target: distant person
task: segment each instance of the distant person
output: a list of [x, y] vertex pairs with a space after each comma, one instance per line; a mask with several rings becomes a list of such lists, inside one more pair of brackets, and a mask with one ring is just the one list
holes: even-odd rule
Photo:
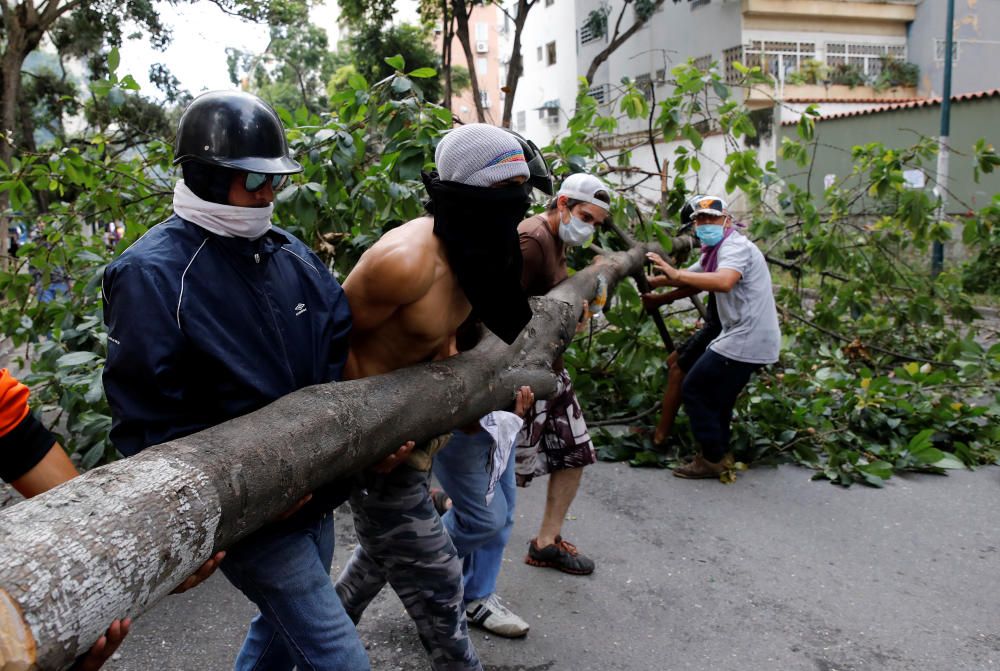
[[[530, 540], [525, 562], [533, 566], [554, 568], [569, 574], [586, 575], [593, 572], [595, 563], [561, 535], [562, 525], [579, 488], [584, 467], [596, 462], [596, 455], [572, 382], [560, 358], [553, 364], [557, 377], [557, 390], [550, 398], [536, 401], [527, 414], [517, 450], [517, 480], [519, 486], [527, 486], [534, 477], [549, 475], [545, 509], [537, 535]], [[567, 177], [545, 212], [522, 221], [518, 228], [523, 261], [522, 286], [530, 296], [544, 295], [568, 277], [566, 251], [568, 247], [584, 245], [594, 234], [596, 227], [604, 223], [610, 212], [610, 189], [598, 178], [589, 174], [579, 173]]]
[[[72, 282], [64, 267], [58, 264], [49, 265], [47, 275], [42, 269], [35, 266], [29, 266], [29, 271], [34, 281], [32, 289], [40, 303], [48, 303], [53, 301], [59, 296], [68, 293], [72, 287]], [[40, 221], [30, 236], [30, 241], [37, 244], [44, 249], [52, 251], [56, 245], [48, 239], [47, 232], [48, 228], [44, 221]]]
[[[275, 194], [301, 165], [289, 156], [284, 129], [276, 112], [260, 98], [236, 90], [204, 93], [190, 104], [180, 118], [175, 155], [184, 177], [175, 184], [172, 217], [153, 227], [106, 268], [102, 285], [109, 346], [103, 379], [112, 413], [111, 441], [125, 457], [249, 413], [305, 386], [340, 381], [345, 363], [352, 315], [342, 288], [315, 254], [295, 236], [271, 224]], [[349, 487], [333, 483], [302, 499], [298, 505], [230, 548], [221, 568], [226, 577], [259, 608], [235, 661], [236, 671], [309, 669], [365, 671], [369, 666], [367, 654], [333, 587], [329, 574], [335, 547], [333, 509], [348, 496]]]
[[[663, 394], [661, 415], [653, 436], [653, 445], [658, 449], [664, 449], [669, 438], [681, 403], [681, 390], [686, 374], [694, 365], [707, 348], [708, 344], [721, 333], [721, 328], [715, 295], [709, 292], [704, 323], [700, 328], [667, 356], [668, 377], [667, 384]], [[648, 310], [654, 310], [661, 306], [679, 300], [695, 296], [702, 292], [692, 287], [683, 287], [664, 293], [646, 293], [641, 296], [644, 307]], [[680, 213], [681, 226], [680, 231], [684, 231], [693, 225], [691, 217], [694, 210], [693, 203], [705, 197], [697, 196], [685, 204]], [[646, 278], [652, 288], [665, 286], [665, 277], [661, 275]]]
[[674, 470], [674, 475], [683, 478], [711, 478], [719, 476], [731, 467], [730, 436], [732, 413], [738, 396], [755, 371], [778, 360], [781, 339], [770, 274], [764, 256], [752, 242], [735, 229], [724, 199], [707, 195], [696, 202], [692, 216], [696, 234], [702, 245], [702, 258], [685, 270], [676, 269], [654, 252], [646, 255], [664, 275], [663, 285], [715, 292], [722, 330], [686, 375], [682, 390], [682, 398], [699, 451], [691, 462]]
[[[79, 473], [56, 438], [32, 413], [28, 404], [30, 391], [5, 368], [0, 370], [0, 478], [9, 483], [25, 498], [32, 498], [76, 477]], [[129, 631], [131, 618], [113, 621], [106, 633], [97, 640], [88, 653], [84, 655], [71, 667], [71, 671], [95, 671], [115, 653]], [[226, 554], [220, 551], [173, 592], [178, 593], [194, 587], [210, 575]]]

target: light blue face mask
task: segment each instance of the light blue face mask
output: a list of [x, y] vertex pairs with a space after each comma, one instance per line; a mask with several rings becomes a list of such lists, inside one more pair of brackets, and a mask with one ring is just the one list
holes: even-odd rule
[[724, 226], [716, 224], [705, 224], [697, 227], [695, 231], [696, 235], [703, 245], [712, 247], [718, 244], [722, 241], [724, 234]]

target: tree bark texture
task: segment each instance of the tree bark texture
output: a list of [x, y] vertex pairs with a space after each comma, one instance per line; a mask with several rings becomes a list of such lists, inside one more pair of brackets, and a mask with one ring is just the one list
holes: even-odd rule
[[460, 41], [466, 59], [478, 122], [482, 123], [486, 122], [480, 91], [474, 56], [471, 45], [469, 29], [469, 20], [473, 6], [469, 7], [465, 0], [453, 0], [453, 13], [456, 23], [455, 33]]
[[[608, 253], [543, 297], [532, 299], [534, 318], [510, 347], [490, 334], [473, 350], [442, 361], [423, 364], [367, 379], [313, 386], [294, 392], [255, 412], [89, 472], [42, 495], [0, 512], [0, 671], [65, 668], [96, 641], [114, 618], [137, 617], [168, 593], [211, 556], [268, 523], [278, 513], [322, 485], [350, 475], [381, 460], [408, 439], [421, 441], [468, 423], [495, 409], [510, 406], [515, 388], [529, 384], [542, 399], [555, 391], [551, 363], [572, 339], [584, 300], [593, 298], [601, 274], [611, 291], [619, 281], [641, 271], [646, 250], [659, 250], [656, 245], [635, 245], [629, 251]], [[686, 249], [686, 238], [680, 238], [677, 250]]]
[[523, 59], [521, 51], [521, 40], [524, 26], [529, 12], [537, 0], [518, 0], [516, 11], [513, 21], [514, 25], [514, 36], [510, 61], [508, 65], [504, 87], [505, 97], [501, 125], [506, 128], [511, 128], [513, 105], [519, 81], [523, 72]]
[[[625, 42], [648, 22], [648, 18], [644, 19], [637, 17], [634, 23], [623, 32], [619, 32], [626, 11], [633, 3], [627, 2], [622, 8], [617, 19], [614, 32], [608, 45], [594, 57], [587, 70], [586, 79], [589, 85], [593, 85], [597, 69]], [[665, 0], [655, 0], [650, 12], [650, 16], [662, 6]]]

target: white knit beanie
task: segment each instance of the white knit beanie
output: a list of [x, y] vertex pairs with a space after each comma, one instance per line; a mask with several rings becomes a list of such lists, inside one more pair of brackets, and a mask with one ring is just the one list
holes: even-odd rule
[[438, 145], [435, 154], [437, 169], [441, 180], [461, 183], [472, 186], [487, 187], [517, 176], [528, 178], [530, 174], [522, 148], [515, 136], [497, 127], [486, 124], [477, 123], [464, 125], [447, 132]]

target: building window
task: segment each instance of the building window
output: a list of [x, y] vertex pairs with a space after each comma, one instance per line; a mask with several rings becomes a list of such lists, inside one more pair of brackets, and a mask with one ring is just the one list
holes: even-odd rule
[[[935, 40], [935, 60], [942, 63], [945, 59], [945, 40], [939, 38]], [[952, 40], [952, 58], [953, 62], [958, 62], [960, 55], [960, 46], [961, 40]]]
[[599, 34], [594, 32], [589, 21], [585, 21], [578, 31], [580, 45], [584, 45], [594, 41], [600, 40], [602, 36]]
[[882, 71], [883, 58], [890, 57], [899, 60], [905, 60], [906, 54], [905, 45], [889, 45], [869, 43], [827, 43], [826, 48], [826, 65], [833, 67], [840, 65], [847, 65], [855, 67], [868, 78], [876, 78]]
[[693, 66], [702, 72], [707, 71], [711, 68], [712, 60], [712, 55], [710, 54], [708, 55], [702, 56], [693, 60]]
[[549, 67], [557, 62], [556, 53], [556, 43], [557, 42], [553, 41], [546, 44], [546, 63]]
[[542, 106], [538, 109], [539, 115], [539, 119], [548, 124], [557, 124], [559, 119], [559, 99], [555, 99], [544, 102]]
[[517, 129], [522, 132], [526, 130], [526, 111], [517, 111], [516, 125]]
[[481, 106], [484, 110], [491, 107], [491, 100], [488, 91], [482, 90], [479, 92], [480, 98]]
[[541, 46], [537, 47], [537, 59], [540, 63], [543, 59], [543, 48], [544, 47]]
[[689, 0], [690, 6], [692, 9], [709, 4], [711, 0]]
[[488, 70], [488, 59], [483, 57], [477, 57], [476, 60], [476, 71], [478, 75], [486, 75]]
[[487, 22], [477, 22], [475, 25], [475, 40], [488, 40], [489, 35], [488, 26]]
[[[725, 51], [727, 82], [732, 77], [738, 80], [739, 75], [732, 66], [732, 62], [739, 60], [747, 67], [759, 66], [765, 74], [769, 74], [782, 83], [786, 76], [799, 69], [803, 61], [816, 58], [816, 45], [812, 42], [782, 41], [765, 41], [755, 40], [742, 47], [736, 47]], [[740, 49], [742, 56], [738, 52], [730, 53]]]
[[610, 96], [610, 84], [602, 84], [589, 89], [588, 95], [593, 98], [597, 103], [602, 105], [607, 103]]
[[554, 4], [554, 0], [545, 0], [545, 5], [546, 7], [550, 6]]

